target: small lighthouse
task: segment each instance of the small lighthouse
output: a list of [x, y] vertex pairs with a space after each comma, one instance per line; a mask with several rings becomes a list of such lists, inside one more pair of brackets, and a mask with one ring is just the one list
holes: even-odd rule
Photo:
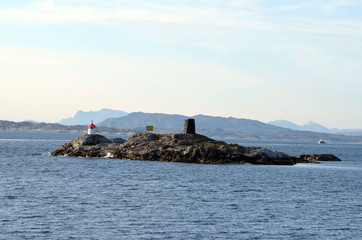
[[95, 130], [96, 126], [93, 124], [93, 120], [92, 120], [90, 125], [88, 127], [88, 134], [91, 135], [95, 134]]

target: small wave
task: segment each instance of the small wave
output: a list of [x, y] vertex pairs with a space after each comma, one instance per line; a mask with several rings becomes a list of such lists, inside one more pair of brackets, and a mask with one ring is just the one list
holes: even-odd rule
[[51, 139], [40, 139], [34, 138], [35, 139], [30, 138], [28, 139], [24, 139], [18, 138], [20, 139], [13, 138], [15, 139], [8, 138], [10, 139], [4, 138], [0, 138], [0, 141], [17, 142], [46, 142], [50, 141], [57, 142], [66, 142], [67, 140]]
[[40, 218], [44, 217], [45, 216], [37, 215], [34, 215], [30, 216], [23, 216], [20, 218], [27, 219]]
[[33, 153], [29, 155], [33, 156], [41, 156], [43, 154], [41, 153]]
[[240, 189], [232, 191], [236, 193], [243, 192], [241, 193], [256, 192], [262, 192], [262, 190], [258, 189]]
[[7, 195], [9, 196], [4, 196], [3, 198], [12, 200], [17, 198], [17, 196]]
[[51, 156], [51, 153], [49, 152], [45, 152], [47, 153], [35, 153], [29, 154], [32, 156]]
[[112, 153], [108, 152], [106, 156], [103, 158], [113, 158], [114, 156]]
[[58, 173], [62, 171], [60, 170], [54, 170], [50, 169], [46, 169], [40, 172], [45, 173]]
[[296, 166], [294, 167], [311, 168], [324, 168], [340, 170], [357, 170], [361, 171], [362, 169], [361, 167], [347, 166], [336, 166], [326, 165], [322, 163], [320, 164], [315, 164], [303, 163], [299, 163], [293, 166]]

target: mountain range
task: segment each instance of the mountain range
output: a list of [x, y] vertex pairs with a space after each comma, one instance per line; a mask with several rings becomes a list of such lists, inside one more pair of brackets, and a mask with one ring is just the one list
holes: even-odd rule
[[310, 131], [327, 133], [331, 133], [331, 130], [317, 123], [315, 123], [311, 121], [306, 124], [302, 125], [298, 125], [290, 121], [284, 120], [278, 120], [274, 121], [270, 121], [267, 123], [276, 126], [282, 127], [294, 130], [303, 131]]
[[[190, 117], [184, 115], [156, 113], [151, 113], [135, 112], [119, 118], [111, 118], [99, 123], [100, 126], [104, 126], [116, 128], [121, 128], [134, 129], [145, 128], [146, 125], [153, 125], [158, 131], [169, 130], [179, 132], [183, 130], [184, 120]], [[273, 132], [288, 131], [287, 129], [278, 127], [255, 120], [237, 118], [229, 117], [230, 118], [209, 116], [200, 114], [191, 117], [191, 118], [195, 119], [197, 129], [202, 130], [213, 130], [231, 132], [238, 132], [247, 134], [251, 132], [254, 134], [261, 134], [265, 132]]]
[[196, 119], [196, 132], [214, 138], [236, 138], [259, 139], [269, 139], [305, 141], [317, 142], [320, 138], [330, 142], [362, 142], [362, 130], [349, 130], [329, 129], [319, 124], [311, 122], [304, 125], [299, 125], [284, 120], [274, 121], [269, 124], [254, 120], [241, 118], [227, 117], [219, 117], [203, 115], [188, 116], [175, 114], [152, 113], [136, 112], [128, 114], [126, 112], [107, 109], [102, 110], [93, 112], [85, 112], [81, 111], [77, 112], [73, 118], [64, 119], [58, 123], [45, 123], [23, 122], [0, 121], [0, 130], [11, 131], [11, 130], [28, 131], [85, 132], [90, 121], [94, 119], [98, 132], [129, 134], [137, 132], [145, 132], [145, 125], [153, 125], [155, 133], [178, 133], [183, 131], [184, 120], [190, 117]]
[[[21, 122], [17, 122], [2, 120], [0, 120], [0, 131], [25, 131], [48, 132], [72, 132], [87, 133], [87, 125], [74, 125], [70, 126], [57, 123], [34, 122], [25, 121]], [[118, 129], [106, 127], [97, 127], [97, 131], [104, 134], [111, 133], [126, 135], [135, 133], [136, 132], [128, 129]]]
[[73, 117], [60, 120], [59, 123], [63, 125], [84, 125], [89, 124], [91, 120], [93, 120], [95, 124], [103, 121], [106, 120], [104, 119], [121, 117], [127, 115], [128, 113], [123, 111], [117, 110], [105, 109], [101, 109], [103, 110], [95, 111], [90, 111], [86, 112], [82, 111], [78, 111]]
[[338, 129], [334, 128], [330, 129], [320, 124], [312, 122], [312, 121], [308, 122], [307, 124], [301, 125], [296, 124], [290, 121], [284, 120], [278, 120], [274, 121], [271, 121], [267, 123], [269, 124], [280, 127], [301, 131], [310, 131], [323, 133], [338, 134], [346, 135], [351, 136], [362, 136], [362, 130], [360, 129]]
[[[188, 116], [173, 114], [151, 113], [136, 112], [128, 115], [128, 113], [120, 110], [103, 109], [98, 111], [79, 111], [71, 118], [62, 119], [59, 123], [63, 125], [88, 125], [92, 119], [96, 125], [97, 124], [110, 127], [132, 129], [143, 129], [145, 125], [153, 125], [157, 127], [159, 131], [164, 130], [171, 130], [178, 131], [182, 130], [183, 122]], [[239, 133], [244, 128], [243, 132], [247, 131], [249, 124], [251, 124], [256, 132], [256, 128], [263, 132], [272, 130], [271, 126], [265, 126], [264, 123], [255, 120], [232, 118], [214, 117], [203, 115], [192, 116], [197, 120], [199, 128], [202, 129], [229, 131], [233, 131], [236, 129]], [[358, 129], [330, 129], [320, 124], [311, 121], [303, 125], [299, 125], [287, 120], [278, 120], [268, 122], [268, 125], [271, 125], [283, 128], [300, 131], [308, 131], [321, 133], [336, 134], [352, 136], [362, 136], [362, 130]], [[281, 129], [274, 129], [274, 131], [281, 131]]]
[[[309, 141], [317, 141], [321, 138], [331, 141], [358, 142], [362, 142], [362, 136], [348, 136], [333, 134], [308, 131], [295, 130], [264, 123], [256, 120], [228, 117], [230, 118], [209, 116], [203, 115], [196, 115], [191, 117], [195, 118], [197, 132], [214, 138], [237, 138], [260, 139], [300, 140]], [[119, 118], [111, 118], [99, 123], [100, 126], [103, 126], [115, 128], [136, 129], [140, 130], [144, 129], [146, 125], [153, 125], [156, 132], [182, 132], [184, 119], [190, 118], [190, 116], [172, 114], [174, 115], [159, 113], [151, 113], [135, 112]]]

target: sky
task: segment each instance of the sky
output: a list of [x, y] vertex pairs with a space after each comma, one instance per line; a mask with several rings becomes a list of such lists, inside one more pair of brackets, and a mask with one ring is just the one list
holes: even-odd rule
[[95, 111], [106, 108], [131, 112], [141, 111], [155, 113], [183, 114], [189, 116], [200, 114], [253, 119], [265, 122], [282, 119], [301, 124], [313, 121], [330, 128], [362, 128], [362, 1], [354, 0], [131, 0], [2, 0], [0, 7], [0, 119], [16, 121], [31, 120], [55, 122], [74, 115], [78, 110]]

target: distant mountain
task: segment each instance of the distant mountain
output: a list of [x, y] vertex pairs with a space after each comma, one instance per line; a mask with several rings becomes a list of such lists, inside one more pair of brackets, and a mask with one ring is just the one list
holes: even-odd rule
[[[16, 122], [10, 121], [0, 120], [0, 130], [5, 131], [28, 131], [51, 132], [72, 132], [87, 133], [87, 125], [75, 125], [73, 126], [63, 125], [56, 123], [43, 123], [45, 122], [36, 123], [24, 121], [25, 122]], [[118, 129], [106, 127], [97, 127], [97, 133], [107, 133], [124, 134], [126, 135], [133, 134], [136, 132], [126, 129]]]
[[[298, 131], [272, 125], [249, 119], [217, 117], [202, 115], [197, 115], [192, 117], [196, 122], [196, 131], [209, 137], [218, 138], [237, 138], [260, 139], [300, 140], [317, 142], [321, 137], [327, 141], [362, 142], [362, 137], [357, 137], [337, 135], [324, 133], [320, 133], [309, 131]], [[97, 125], [115, 128], [137, 129], [141, 131], [144, 130], [146, 125], [153, 125], [155, 128], [155, 132], [163, 133], [182, 132], [184, 120], [190, 116], [165, 114], [159, 113], [151, 113], [135, 112], [123, 117], [107, 119]], [[313, 123], [309, 125], [315, 126]]]
[[222, 117], [218, 117], [203, 115], [196, 115], [196, 116], [191, 117], [195, 119], [198, 128], [203, 129], [221, 129], [225, 131], [236, 131], [240, 133], [248, 133], [252, 132], [256, 134], [266, 132], [264, 131], [272, 132], [276, 132], [285, 131], [286, 129], [278, 127], [255, 120], [239, 118], [229, 117], [228, 118]]
[[350, 136], [362, 136], [362, 129], [331, 129], [332, 132], [336, 134], [340, 134]]
[[[362, 143], [362, 136], [354, 135], [348, 136], [342, 135], [312, 132], [313, 131], [298, 131], [263, 123], [259, 121], [248, 119], [217, 117], [202, 115], [197, 115], [192, 117], [196, 122], [196, 132], [212, 138], [234, 138], [257, 139], [295, 140], [298, 141], [311, 141], [316, 143], [321, 138], [329, 142], [357, 142]], [[156, 113], [147, 113], [137, 112], [118, 118], [107, 119], [97, 125], [97, 132], [104, 133], [133, 134], [139, 132], [145, 132], [145, 125], [154, 125], [156, 133], [173, 133], [182, 132], [184, 121], [189, 116], [179, 115], [175, 115]], [[43, 123], [0, 121], [0, 131], [32, 131], [55, 132], [81, 132], [86, 133], [88, 122], [83, 125], [68, 126], [55, 123]]]
[[[136, 113], [131, 113], [124, 117], [107, 119], [99, 124], [100, 126], [104, 126], [116, 128], [124, 128], [131, 129], [140, 128], [144, 129], [146, 125], [153, 125], [157, 129], [171, 129], [175, 130], [182, 131], [185, 118], [189, 118], [189, 116], [179, 115], [175, 115], [159, 113], [152, 113], [134, 112]], [[250, 132], [251, 127], [256, 131], [261, 132], [266, 130], [271, 131], [279, 131], [284, 129], [267, 124], [255, 120], [232, 118], [216, 117], [204, 115], [197, 115], [192, 117], [197, 123], [197, 129], [222, 129], [225, 131], [232, 131], [237, 130], [240, 132]]]
[[35, 123], [39, 123], [39, 121], [31, 120], [25, 120], [22, 122], [28, 122]]
[[270, 121], [267, 123], [272, 125], [281, 127], [295, 130], [302, 130], [302, 127], [301, 126], [289, 121], [285, 120], [277, 120], [273, 121]]
[[302, 125], [298, 125], [292, 122], [284, 120], [278, 120], [274, 121], [271, 121], [267, 123], [269, 124], [280, 127], [301, 131], [309, 131], [323, 133], [337, 134], [341, 135], [352, 136], [362, 136], [362, 129], [335, 129], [337, 128], [330, 129], [322, 125], [310, 121], [309, 123]]
[[138, 129], [144, 129], [146, 125], [152, 125], [156, 128], [163, 129], [181, 129], [183, 126], [185, 118], [189, 118], [187, 116], [179, 115], [175, 114], [175, 115], [159, 113], [151, 113], [135, 112], [119, 118], [110, 118], [103, 121], [98, 124], [100, 126], [104, 126], [117, 128]]
[[307, 131], [321, 132], [326, 133], [332, 133], [332, 131], [324, 126], [313, 122], [311, 121], [307, 123], [308, 124], [303, 125], [304, 130]]
[[319, 124], [315, 123], [311, 121], [306, 124], [302, 125], [298, 125], [292, 122], [285, 120], [278, 120], [274, 121], [271, 121], [267, 123], [269, 124], [281, 127], [290, 129], [294, 130], [303, 131], [309, 131], [327, 133], [334, 133], [331, 130]]
[[95, 124], [103, 121], [106, 120], [104, 119], [121, 117], [127, 115], [128, 113], [123, 111], [117, 110], [105, 109], [103, 109], [99, 111], [90, 111], [86, 112], [82, 111], [79, 111], [71, 118], [62, 119], [59, 123], [65, 125], [82, 125], [89, 124], [91, 120], [93, 120]]

